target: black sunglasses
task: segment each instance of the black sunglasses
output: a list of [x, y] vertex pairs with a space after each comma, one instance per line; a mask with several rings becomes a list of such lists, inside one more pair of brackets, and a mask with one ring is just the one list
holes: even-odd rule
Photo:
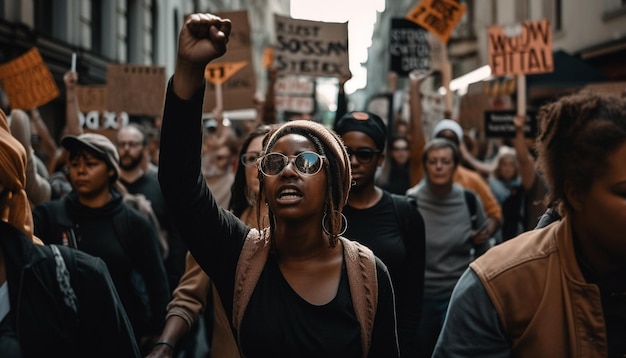
[[364, 164], [368, 163], [372, 161], [375, 155], [378, 155], [382, 151], [369, 148], [360, 148], [356, 150], [352, 150], [351, 148], [347, 147], [346, 150], [348, 155], [351, 157], [355, 155], [357, 160], [362, 164]]

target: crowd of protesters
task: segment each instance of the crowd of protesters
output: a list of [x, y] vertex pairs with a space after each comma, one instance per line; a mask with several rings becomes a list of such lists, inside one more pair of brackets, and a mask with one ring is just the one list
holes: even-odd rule
[[[256, 118], [243, 121], [237, 132], [226, 122], [220, 108], [203, 116], [204, 66], [225, 54], [232, 23], [211, 14], [192, 14], [181, 27], [175, 72], [167, 84], [163, 117], [158, 126], [137, 121], [119, 128], [113, 136], [84, 132], [79, 123], [78, 72], [65, 73], [66, 119], [60, 138], [53, 137], [37, 109], [0, 111], [0, 353], [1, 357], [90, 356], [151, 357], [471, 357], [548, 356], [623, 357], [626, 353], [626, 244], [620, 228], [626, 223], [626, 99], [588, 93], [569, 94], [545, 104], [538, 112], [539, 132], [533, 144], [524, 137], [525, 116], [514, 117], [515, 138], [495, 142], [494, 155], [478, 157], [468, 141], [468, 131], [457, 119], [441, 118], [430, 133], [425, 132], [421, 91], [431, 72], [410, 72], [407, 82], [407, 119], [399, 115], [388, 123], [375, 113], [349, 110], [340, 78], [337, 115], [331, 128], [311, 119], [278, 120], [272, 90], [258, 105]], [[271, 86], [279, 74], [271, 68], [267, 70]]]

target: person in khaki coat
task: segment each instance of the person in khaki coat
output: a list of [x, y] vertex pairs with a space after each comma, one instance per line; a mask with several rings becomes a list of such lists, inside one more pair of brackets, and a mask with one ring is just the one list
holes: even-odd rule
[[546, 198], [551, 207], [556, 208], [562, 218], [543, 228], [524, 233], [492, 249], [472, 263], [454, 289], [444, 326], [432, 357], [622, 357], [626, 355], [626, 243], [624, 236], [626, 224], [626, 100], [583, 93], [564, 97], [541, 108], [538, 120], [542, 127], [537, 139], [540, 167], [551, 190]]

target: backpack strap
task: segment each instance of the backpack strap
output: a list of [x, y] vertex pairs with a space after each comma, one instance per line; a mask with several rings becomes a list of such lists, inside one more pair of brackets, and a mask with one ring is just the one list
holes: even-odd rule
[[416, 222], [412, 218], [411, 214], [413, 210], [417, 210], [417, 201], [413, 196], [401, 195], [390, 193], [397, 222], [399, 223], [405, 243], [406, 244], [412, 240], [411, 234], [417, 232], [417, 228], [415, 226]]
[[340, 237], [344, 250], [344, 256], [348, 277], [351, 296], [356, 317], [360, 324], [361, 328], [361, 338], [363, 357], [368, 356], [371, 339], [377, 307], [378, 299], [378, 286], [376, 266], [376, 259], [372, 251], [365, 246], [353, 241]]
[[[344, 255], [352, 299], [356, 317], [361, 327], [361, 338], [363, 354], [365, 358], [368, 355], [378, 301], [378, 287], [375, 255], [370, 249], [356, 242], [340, 237], [344, 251]], [[245, 310], [267, 260], [270, 248], [269, 229], [265, 229], [260, 232], [255, 229], [251, 229], [244, 242], [237, 265], [235, 276], [235, 286], [233, 300], [233, 313], [232, 322], [237, 332], [238, 343], [240, 341], [239, 337], [240, 327]]]
[[60, 291], [63, 296], [63, 300], [66, 306], [72, 310], [76, 315], [78, 312], [78, 299], [71, 285], [71, 280], [70, 274], [67, 268], [66, 263], [59, 249], [56, 245], [49, 245], [53, 255], [55, 263], [56, 269], [56, 277], [57, 281]]
[[235, 275], [235, 283], [233, 299], [233, 304], [232, 323], [237, 331], [237, 337], [239, 342], [239, 332], [244, 312], [264, 267], [270, 250], [269, 228], [264, 229], [260, 232], [253, 228], [248, 233], [244, 242], [237, 264]]
[[465, 189], [464, 190], [465, 201], [469, 211], [470, 215], [472, 229], [474, 230], [478, 229], [477, 220], [478, 220], [477, 213], [477, 204], [476, 193], [475, 195], [472, 191]]

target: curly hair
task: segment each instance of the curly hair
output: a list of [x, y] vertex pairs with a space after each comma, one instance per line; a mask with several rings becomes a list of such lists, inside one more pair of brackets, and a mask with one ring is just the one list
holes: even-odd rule
[[539, 167], [543, 174], [550, 190], [546, 197], [546, 205], [557, 208], [560, 214], [571, 213], [573, 208], [565, 193], [568, 184], [574, 192], [586, 193], [597, 178], [605, 174], [609, 155], [626, 141], [626, 99], [590, 93], [578, 93], [563, 97], [540, 108], [538, 116], [540, 131], [536, 141]]

